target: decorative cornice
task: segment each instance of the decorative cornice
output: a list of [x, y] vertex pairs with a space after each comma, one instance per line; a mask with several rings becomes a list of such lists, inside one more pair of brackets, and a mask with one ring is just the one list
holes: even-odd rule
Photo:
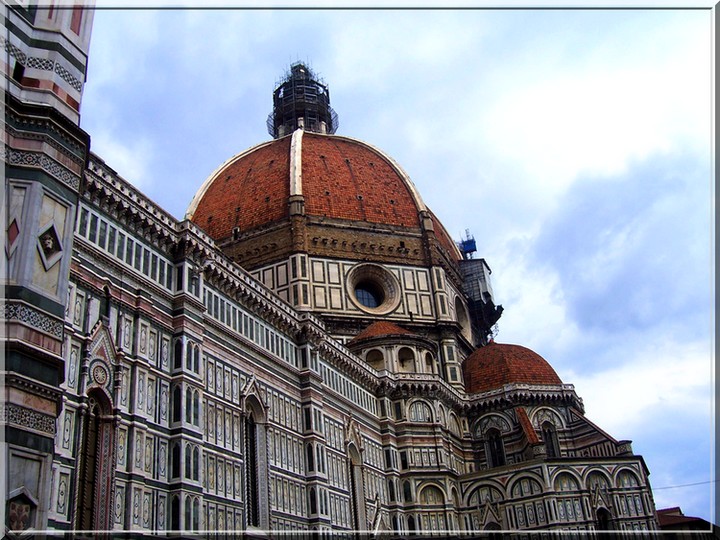
[[5, 146], [3, 150], [3, 158], [8, 164], [18, 166], [39, 168], [51, 176], [70, 187], [74, 190], [78, 190], [80, 186], [80, 177], [56, 161], [45, 154], [40, 152], [20, 151]]
[[6, 372], [4, 383], [6, 387], [12, 387], [20, 389], [33, 395], [53, 401], [58, 401], [64, 392], [58, 387], [45, 384], [36, 380], [27, 378], [14, 372]]
[[0, 423], [8, 425], [13, 425], [45, 434], [54, 438], [56, 430], [56, 417], [11, 403], [0, 403]]
[[63, 335], [63, 322], [46, 314], [27, 304], [10, 301], [4, 304], [3, 317], [4, 321], [17, 321], [28, 325], [41, 331], [49, 334], [58, 339], [62, 339]]

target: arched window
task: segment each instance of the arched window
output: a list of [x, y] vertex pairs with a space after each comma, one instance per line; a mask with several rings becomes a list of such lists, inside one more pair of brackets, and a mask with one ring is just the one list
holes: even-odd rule
[[192, 478], [192, 452], [191, 445], [186, 444], [185, 449], [185, 478], [190, 479]]
[[257, 527], [263, 529], [268, 529], [270, 525], [269, 518], [269, 498], [267, 482], [260, 480], [268, 478], [268, 436], [266, 426], [265, 406], [254, 392], [243, 397], [244, 405], [243, 410], [244, 418], [242, 425], [243, 455], [245, 474], [245, 511], [246, 527]]
[[388, 493], [389, 501], [391, 502], [395, 502], [396, 498], [395, 493], [395, 487], [394, 480], [392, 479], [388, 479], [387, 481]]
[[426, 505], [433, 505], [444, 504], [445, 498], [442, 492], [437, 487], [433, 486], [427, 486], [420, 492], [420, 500], [421, 504]]
[[559, 447], [556, 429], [553, 423], [547, 421], [542, 424], [542, 437], [544, 444], [547, 458], [551, 459], [560, 457]]
[[252, 412], [245, 418], [245, 454], [246, 468], [247, 490], [247, 504], [248, 508], [247, 513], [248, 525], [253, 526], [259, 526], [258, 494], [258, 484], [257, 465], [256, 461], [257, 455], [257, 429]]
[[380, 370], [385, 369], [384, 355], [381, 351], [377, 349], [373, 349], [367, 353], [366, 360], [368, 364], [376, 370]]
[[193, 450], [193, 455], [192, 476], [192, 480], [199, 480], [199, 449], [196, 445]]
[[416, 530], [415, 520], [413, 516], [408, 516], [407, 520], [408, 526], [408, 531], [413, 532]]
[[193, 369], [196, 373], [200, 373], [200, 350], [199, 346], [195, 345], [193, 352]]
[[317, 514], [317, 503], [315, 490], [314, 488], [310, 488], [308, 496], [308, 510], [310, 515], [314, 515]]
[[307, 464], [307, 468], [308, 472], [310, 472], [314, 471], [314, 453], [312, 445], [309, 443], [307, 443], [306, 448]]
[[486, 433], [488, 465], [490, 467], [496, 467], [505, 465], [506, 461], [503, 441], [501, 433], [496, 428], [491, 428]]
[[193, 524], [193, 530], [199, 530], [200, 506], [199, 498], [193, 498], [193, 510], [192, 514]]
[[637, 477], [632, 473], [628, 471], [622, 471], [618, 474], [617, 481], [618, 487], [637, 487], [639, 484]]
[[193, 398], [193, 414], [192, 421], [193, 425], [199, 426], [200, 424], [199, 416], [200, 402], [199, 392], [195, 391]]
[[579, 491], [579, 486], [577, 481], [574, 477], [567, 473], [560, 473], [556, 478], [554, 483], [554, 487], [556, 491]]
[[191, 530], [192, 522], [192, 502], [190, 496], [185, 496], [185, 502], [184, 517], [185, 515], [184, 524], [184, 530]]
[[431, 374], [435, 372], [435, 362], [433, 357], [431, 353], [426, 353], [425, 356], [425, 372]]
[[449, 416], [448, 427], [449, 431], [459, 438], [462, 438], [462, 431], [457, 417], [454, 413], [450, 413]]
[[182, 414], [182, 408], [181, 391], [180, 386], [175, 386], [173, 390], [172, 399], [172, 422], [180, 422]]
[[407, 502], [412, 502], [412, 492], [411, 485], [409, 481], [405, 481], [403, 484], [403, 493], [404, 501]]
[[175, 341], [174, 350], [174, 354], [173, 369], [182, 369], [182, 353], [183, 347], [181, 338]]
[[415, 364], [414, 366], [415, 357], [414, 352], [409, 347], [404, 347], [399, 350], [398, 355], [398, 367], [400, 372], [404, 372], [409, 373], [415, 371]]
[[409, 413], [409, 417], [410, 421], [417, 422], [432, 422], [432, 412], [430, 406], [426, 403], [420, 400], [413, 402], [410, 406]]
[[185, 413], [185, 421], [188, 423], [192, 423], [192, 412], [193, 398], [193, 394], [190, 388], [186, 388]]
[[170, 456], [171, 456], [171, 468], [170, 466], [171, 474], [171, 478], [178, 478], [180, 475], [180, 470], [181, 454], [180, 447], [179, 443], [175, 442], [172, 445]]
[[180, 501], [179, 496], [175, 495], [171, 499], [170, 526], [170, 530], [180, 530]]
[[193, 345], [191, 341], [188, 341], [186, 345], [186, 357], [185, 361], [186, 369], [191, 370], [192, 370], [193, 352]]

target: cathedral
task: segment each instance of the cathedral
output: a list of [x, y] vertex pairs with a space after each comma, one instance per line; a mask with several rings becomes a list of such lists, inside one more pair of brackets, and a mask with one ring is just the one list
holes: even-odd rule
[[4, 206], [2, 447], [5, 531], [124, 531], [181, 536], [254, 531], [272, 538], [290, 532], [362, 532], [385, 536], [479, 534], [485, 531], [647, 531], [659, 528], [646, 465], [628, 441], [617, 440], [585, 418], [583, 401], [542, 356], [520, 345], [496, 343], [492, 335], [503, 310], [493, 295], [488, 262], [476, 256], [472, 238], [455, 243], [398, 162], [369, 143], [336, 133], [339, 118], [331, 107], [328, 87], [306, 64], [292, 64], [274, 90], [267, 125], [271, 139], [233, 155], [199, 186], [180, 221], [148, 198], [91, 151], [90, 138], [78, 125], [94, 10], [22, 4], [4, 8], [5, 202]]

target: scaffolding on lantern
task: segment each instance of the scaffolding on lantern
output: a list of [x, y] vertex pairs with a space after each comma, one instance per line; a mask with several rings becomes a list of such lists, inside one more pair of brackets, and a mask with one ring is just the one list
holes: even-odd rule
[[290, 69], [277, 84], [273, 94], [273, 112], [268, 116], [267, 123], [268, 132], [274, 138], [279, 138], [289, 134], [298, 128], [317, 133], [335, 134], [339, 124], [337, 113], [330, 106], [329, 90], [322, 80], [317, 77], [306, 65], [298, 62], [291, 65]]

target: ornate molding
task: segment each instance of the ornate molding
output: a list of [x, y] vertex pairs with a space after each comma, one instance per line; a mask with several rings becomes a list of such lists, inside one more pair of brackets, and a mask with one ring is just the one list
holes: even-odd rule
[[50, 60], [45, 58], [35, 57], [31, 57], [22, 52], [22, 50], [3, 37], [0, 38], [4, 43], [5, 51], [16, 59], [19, 63], [28, 68], [49, 71], [54, 71], [74, 89], [80, 93], [82, 89], [82, 82], [78, 79], [66, 68], [59, 62]]
[[3, 317], [5, 321], [17, 321], [28, 325], [39, 330], [47, 333], [59, 339], [62, 339], [64, 326], [63, 321], [53, 318], [25, 304], [13, 303], [5, 303]]
[[10, 403], [5, 404], [0, 404], [0, 422], [30, 429], [47, 434], [54, 437], [56, 430], [56, 420], [54, 416], [38, 412], [31, 409]]
[[77, 191], [80, 186], [80, 177], [43, 153], [15, 150], [6, 146], [3, 151], [3, 158], [8, 164], [12, 165], [32, 167], [40, 168], [51, 176]]

